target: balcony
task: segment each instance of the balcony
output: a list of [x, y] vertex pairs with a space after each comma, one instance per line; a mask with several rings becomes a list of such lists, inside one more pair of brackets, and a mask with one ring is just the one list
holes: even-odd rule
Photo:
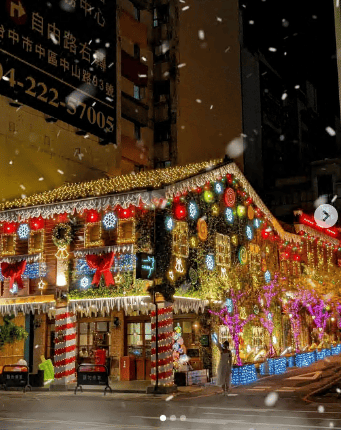
[[[148, 67], [140, 62], [139, 60], [134, 58], [124, 51], [122, 49], [121, 54], [121, 75], [131, 81], [138, 86], [147, 86], [148, 78]], [[146, 77], [140, 77], [144, 75]]]
[[148, 127], [148, 111], [149, 107], [140, 102], [134, 98], [123, 92], [121, 94], [121, 107], [122, 117], [130, 121], [137, 123], [143, 127]]
[[126, 11], [122, 10], [120, 18], [120, 36], [125, 37], [131, 41], [132, 43], [137, 44], [142, 48], [148, 48], [147, 33], [147, 26], [144, 24], [135, 20], [133, 16], [132, 16]]

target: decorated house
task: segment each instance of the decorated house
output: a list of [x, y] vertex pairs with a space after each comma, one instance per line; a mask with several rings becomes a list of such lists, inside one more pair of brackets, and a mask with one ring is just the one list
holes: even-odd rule
[[54, 364], [56, 381], [67, 383], [73, 380], [76, 364], [104, 362], [108, 367], [113, 378], [128, 379], [157, 379], [160, 385], [173, 385], [173, 372], [186, 366], [195, 370], [208, 369], [214, 374], [217, 363], [217, 351], [210, 341], [212, 332], [217, 332], [220, 341], [231, 340], [236, 363], [255, 362], [266, 355], [276, 356], [291, 348], [298, 351], [316, 344], [316, 348], [324, 342], [337, 342], [340, 317], [336, 308], [339, 291], [339, 274], [338, 261], [339, 231], [335, 229], [320, 230], [307, 215], [299, 214], [300, 218], [291, 232], [286, 231], [272, 215], [235, 164], [215, 161], [143, 172], [77, 184], [67, 184], [54, 190], [9, 202], [0, 205], [1, 238], [1, 286], [0, 315], [15, 315], [15, 321], [25, 326], [29, 336], [13, 353], [0, 349], [0, 364], [11, 364], [24, 357], [33, 371], [37, 370], [41, 357], [51, 358]]

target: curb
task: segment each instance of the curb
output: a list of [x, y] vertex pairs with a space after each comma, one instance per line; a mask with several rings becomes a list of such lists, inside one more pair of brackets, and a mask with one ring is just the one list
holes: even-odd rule
[[[328, 382], [324, 385], [319, 387], [319, 388], [309, 393], [302, 398], [302, 400], [308, 403], [316, 403], [315, 401], [311, 400], [310, 401], [310, 397], [319, 392], [328, 388], [336, 383], [341, 380], [341, 372], [339, 372], [336, 377], [334, 374], [333, 376], [329, 378]], [[331, 404], [330, 401], [329, 404]]]

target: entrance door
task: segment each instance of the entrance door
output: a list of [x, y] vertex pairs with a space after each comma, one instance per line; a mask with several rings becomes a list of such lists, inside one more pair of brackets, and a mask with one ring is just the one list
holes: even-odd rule
[[150, 321], [127, 321], [127, 354], [135, 356], [136, 362], [136, 379], [141, 380], [150, 379], [150, 368], [151, 346], [151, 325]]

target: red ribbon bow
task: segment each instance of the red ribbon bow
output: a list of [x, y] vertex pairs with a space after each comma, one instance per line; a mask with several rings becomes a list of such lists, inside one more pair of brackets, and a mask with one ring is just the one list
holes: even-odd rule
[[93, 277], [92, 284], [99, 284], [102, 274], [104, 277], [106, 287], [107, 286], [116, 284], [110, 271], [110, 269], [113, 263], [115, 255], [112, 251], [110, 253], [102, 255], [87, 255], [86, 258], [87, 263], [90, 269], [97, 269]]
[[13, 263], [2, 263], [1, 266], [2, 275], [6, 278], [10, 278], [10, 288], [11, 290], [15, 281], [18, 285], [18, 289], [22, 289], [24, 288], [21, 276], [24, 272], [26, 267], [26, 260], [25, 260]]

